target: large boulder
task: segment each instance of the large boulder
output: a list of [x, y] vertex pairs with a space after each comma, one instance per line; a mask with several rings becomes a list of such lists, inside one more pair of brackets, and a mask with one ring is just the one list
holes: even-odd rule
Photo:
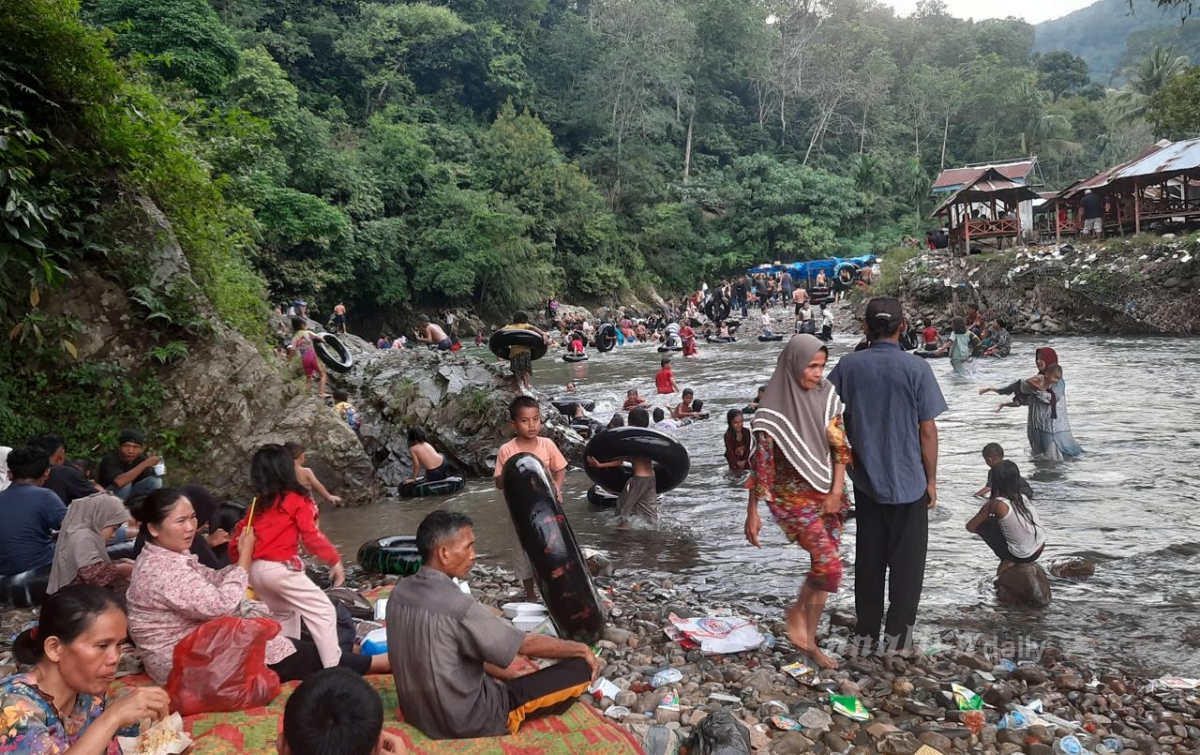
[[1048, 576], [1045, 570], [1037, 563], [1016, 564], [998, 576], [995, 583], [998, 601], [1010, 605], [1044, 607], [1051, 602], [1051, 589]]
[[[421, 428], [432, 443], [449, 457], [454, 466], [470, 475], [492, 476], [498, 448], [513, 436], [507, 406], [517, 394], [515, 381], [506, 363], [492, 362], [490, 353], [467, 347], [467, 351], [456, 353], [425, 349], [387, 350], [367, 350], [357, 353], [355, 368], [334, 380], [348, 389], [363, 419], [359, 433], [375, 468], [376, 477], [391, 489], [398, 486], [412, 471], [406, 436], [409, 428]], [[543, 416], [543, 435], [553, 439], [569, 460], [581, 462], [584, 443], [544, 395], [539, 397]], [[487, 363], [476, 356], [486, 354]]]

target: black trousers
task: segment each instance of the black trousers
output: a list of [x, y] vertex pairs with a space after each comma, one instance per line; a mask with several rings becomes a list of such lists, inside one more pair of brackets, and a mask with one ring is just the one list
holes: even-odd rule
[[542, 670], [504, 682], [509, 695], [510, 712], [508, 725], [510, 734], [515, 734], [524, 720], [563, 713], [572, 706], [591, 684], [591, 670], [587, 662], [579, 658], [571, 658], [559, 662]]
[[869, 639], [872, 648], [880, 642], [880, 624], [884, 619], [884, 592], [886, 584], [889, 604], [884, 625], [884, 650], [894, 651], [908, 649], [922, 591], [928, 540], [928, 494], [909, 504], [880, 504], [860, 489], [855, 488], [857, 529], [855, 559], [856, 644], [863, 647]]
[[1031, 557], [1019, 558], [1012, 554], [997, 520], [993, 517], [990, 517], [980, 525], [975, 534], [979, 535], [1001, 561], [1006, 561], [1016, 563], [1032, 563], [1038, 560], [1044, 548], [1039, 548]]
[[[296, 652], [279, 662], [268, 667], [275, 671], [283, 682], [298, 680], [303, 680], [324, 668], [315, 644], [307, 641], [292, 639]], [[367, 674], [370, 669], [371, 657], [359, 654], [343, 652], [338, 666], [348, 668], [361, 675]]]

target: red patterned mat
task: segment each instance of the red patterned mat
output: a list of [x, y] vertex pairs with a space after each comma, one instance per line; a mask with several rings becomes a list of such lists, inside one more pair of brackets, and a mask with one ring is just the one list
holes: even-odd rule
[[[367, 681], [379, 692], [384, 704], [386, 729], [402, 737], [415, 755], [627, 755], [645, 755], [629, 733], [604, 717], [589, 705], [578, 703], [563, 715], [549, 717], [527, 722], [515, 736], [466, 740], [431, 740], [400, 720], [394, 681], [391, 675], [366, 676]], [[286, 700], [296, 685], [288, 682], [280, 695], [270, 706], [232, 713], [206, 714], [185, 718], [185, 728], [195, 741], [190, 755], [275, 755], [277, 738]], [[113, 691], [125, 685], [149, 684], [148, 676], [134, 676], [119, 680]]]

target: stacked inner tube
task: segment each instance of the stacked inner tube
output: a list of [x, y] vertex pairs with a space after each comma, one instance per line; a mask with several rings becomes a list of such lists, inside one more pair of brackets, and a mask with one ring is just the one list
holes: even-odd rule
[[506, 328], [493, 333], [488, 342], [489, 349], [497, 356], [508, 360], [511, 347], [516, 346], [523, 346], [531, 349], [531, 358], [535, 360], [544, 357], [548, 347], [543, 337], [538, 333], [531, 330], [515, 328]]
[[590, 504], [599, 508], [615, 508], [617, 504], [619, 496], [604, 489], [598, 485], [592, 485], [587, 492], [587, 499]]
[[[662, 494], [679, 486], [686, 478], [690, 470], [690, 459], [686, 448], [675, 438], [664, 433], [647, 428], [628, 426], [608, 429], [595, 435], [588, 443], [585, 450], [585, 457], [590, 456], [604, 462], [618, 458], [638, 456], [651, 458], [655, 473], [656, 492]], [[609, 468], [595, 468], [588, 464], [586, 471], [592, 481], [610, 493], [620, 493], [633, 473], [631, 465]]]
[[465, 479], [460, 476], [451, 476], [440, 480], [429, 482], [423, 476], [413, 481], [403, 483], [398, 487], [398, 492], [401, 497], [406, 498], [435, 496], [452, 494], [461, 491], [465, 486]]
[[616, 344], [617, 332], [615, 326], [611, 323], [602, 323], [596, 331], [595, 347], [602, 353], [610, 351]]
[[541, 594], [560, 637], [590, 644], [599, 639], [605, 627], [605, 618], [585, 560], [558, 500], [555, 489], [543, 464], [534, 454], [520, 453], [513, 456], [504, 466], [501, 482], [509, 512], [520, 543], [528, 558]]
[[757, 340], [761, 342], [775, 342], [782, 341], [782, 334], [773, 334], [771, 335], [760, 335]]
[[341, 340], [331, 333], [322, 333], [323, 342], [313, 340], [313, 348], [318, 358], [330, 369], [336, 372], [345, 373], [353, 367], [353, 358]]
[[564, 362], [573, 363], [587, 361], [589, 357], [586, 353], [576, 353], [567, 351], [569, 352], [564, 353], [562, 358]]
[[551, 398], [551, 404], [563, 415], [567, 417], [574, 417], [577, 406], [582, 406], [585, 412], [591, 412], [595, 407], [594, 401], [588, 399], [569, 396]]
[[706, 303], [703, 310], [706, 316], [711, 320], [715, 322], [719, 322], [724, 320], [729, 317], [731, 310], [731, 306], [729, 301], [723, 298], [713, 298]]
[[357, 555], [357, 561], [364, 570], [377, 574], [406, 576], [414, 574], [421, 568], [422, 560], [417, 550], [415, 536], [405, 536], [401, 535], [381, 538], [364, 543], [360, 548]]

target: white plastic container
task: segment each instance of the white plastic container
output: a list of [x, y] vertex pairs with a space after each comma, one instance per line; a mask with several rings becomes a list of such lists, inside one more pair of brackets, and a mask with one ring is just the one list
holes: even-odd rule
[[361, 652], [365, 655], [372, 656], [386, 654], [388, 649], [386, 628], [381, 628], [368, 633], [361, 644]]
[[386, 611], [388, 600], [387, 598], [379, 598], [374, 606], [374, 619], [377, 621], [384, 621], [386, 616]]
[[517, 602], [512, 603], [507, 603], [501, 606], [503, 612], [505, 617], [510, 619], [539, 617], [544, 618], [548, 615], [548, 610], [543, 606], [537, 603]]

